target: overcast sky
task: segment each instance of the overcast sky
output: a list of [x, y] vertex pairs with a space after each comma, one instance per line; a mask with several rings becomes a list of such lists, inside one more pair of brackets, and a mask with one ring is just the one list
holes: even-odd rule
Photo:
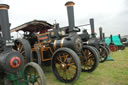
[[[95, 26], [97, 34], [99, 34], [99, 27], [101, 26], [103, 27], [103, 31], [108, 35], [112, 34], [115, 35], [119, 34], [124, 35], [128, 34], [128, 0], [71, 0], [75, 2], [74, 10], [75, 14], [75, 25], [78, 26], [76, 25], [88, 24], [89, 22], [89, 18], [94, 18], [95, 20]], [[67, 15], [67, 11], [65, 6], [63, 5], [69, 0], [0, 0], [0, 3], [5, 3], [10, 5], [9, 14], [10, 23], [12, 24], [11, 27], [12, 28], [13, 28], [24, 23], [35, 19], [44, 20], [52, 24], [54, 23], [54, 20], [56, 20], [56, 22], [60, 23], [60, 26], [67, 26], [68, 24]], [[90, 32], [90, 28], [88, 27], [84, 27], [89, 30], [87, 31]]]

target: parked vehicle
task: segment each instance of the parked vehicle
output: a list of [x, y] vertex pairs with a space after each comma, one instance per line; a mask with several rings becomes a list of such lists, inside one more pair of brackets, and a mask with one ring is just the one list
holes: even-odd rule
[[24, 35], [22, 39], [16, 39], [14, 49], [20, 52], [24, 56], [25, 62], [26, 63], [33, 61], [41, 65], [41, 64], [48, 65], [52, 64], [52, 69], [57, 79], [63, 82], [68, 83], [76, 81], [79, 77], [82, 69], [82, 71], [84, 71], [91, 72], [95, 70], [98, 65], [99, 61], [98, 55], [96, 49], [90, 46], [83, 46], [81, 38], [76, 32], [78, 31], [76, 30], [74, 30], [74, 19], [73, 8], [74, 2], [67, 2], [66, 4], [68, 13], [69, 25], [67, 28], [69, 30], [67, 35], [66, 32], [62, 30], [59, 29], [61, 29], [58, 24], [52, 25], [50, 24], [45, 21], [43, 21], [35, 20], [24, 24], [13, 29], [11, 29], [11, 33], [12, 32], [16, 31], [17, 32], [22, 30], [24, 33]]
[[40, 85], [46, 85], [45, 82], [45, 77], [43, 72], [39, 65], [35, 63], [31, 62], [27, 64], [24, 64], [24, 62], [23, 55], [19, 52], [15, 50], [12, 48], [14, 44], [13, 40], [11, 40], [10, 33], [8, 16], [8, 12], [9, 6], [5, 4], [0, 4], [0, 33], [1, 31], [0, 40], [0, 81], [1, 79], [0, 85], [35, 85], [33, 84]]

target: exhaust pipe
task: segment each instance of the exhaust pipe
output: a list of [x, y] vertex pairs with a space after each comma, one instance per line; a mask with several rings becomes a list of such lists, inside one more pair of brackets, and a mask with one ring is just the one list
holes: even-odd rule
[[121, 40], [121, 37], [119, 33], [118, 35]]
[[15, 43], [11, 40], [10, 31], [10, 25], [8, 16], [8, 12], [9, 6], [5, 4], [0, 4], [0, 29], [2, 32], [2, 36], [1, 36], [3, 39], [5, 43], [4, 50], [10, 50], [11, 48], [14, 44]]
[[92, 37], [95, 38], [96, 37], [95, 34], [94, 23], [94, 19], [92, 18], [88, 21], [90, 21], [91, 33]]
[[113, 43], [112, 38], [112, 34], [110, 35], [111, 43]]
[[6, 40], [10, 40], [11, 39], [10, 35], [10, 31], [9, 27], [10, 27], [8, 15], [8, 12], [9, 6], [5, 4], [0, 4], [0, 26], [2, 31], [3, 37], [5, 40], [6, 42]]
[[6, 41], [6, 45], [3, 45], [4, 49], [4, 51], [0, 53], [0, 70], [4, 72], [11, 73], [16, 73], [20, 71], [22, 70], [20, 69], [22, 69], [24, 65], [24, 61], [23, 57], [20, 53], [15, 51], [11, 49], [11, 47], [13, 43], [11, 39], [10, 32], [10, 28], [9, 30], [10, 25], [9, 23], [8, 12], [9, 6], [5, 4], [0, 4], [0, 30], [2, 31], [2, 35], [4, 36], [1, 36], [0, 37], [2, 37], [2, 41], [3, 39], [5, 43]]
[[105, 40], [105, 33], [103, 33], [103, 40]]
[[69, 25], [69, 32], [73, 32], [75, 30], [73, 28], [75, 27], [74, 16], [74, 10], [73, 5], [74, 7], [75, 3], [71, 1], [67, 2], [65, 5], [67, 8], [68, 21]]
[[99, 28], [100, 40], [104, 40], [103, 39], [102, 27]]
[[58, 33], [59, 27], [59, 23], [57, 23], [56, 22], [55, 27], [53, 30], [55, 35], [58, 40], [59, 37]]

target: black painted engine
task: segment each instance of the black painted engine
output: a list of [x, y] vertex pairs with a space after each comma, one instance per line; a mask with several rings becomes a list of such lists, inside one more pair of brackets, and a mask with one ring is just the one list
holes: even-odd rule
[[23, 61], [24, 62], [23, 56], [18, 52], [12, 49], [12, 47], [14, 43], [11, 39], [10, 36], [9, 22], [8, 17], [8, 11], [7, 11], [9, 8], [9, 6], [4, 4], [0, 4], [0, 29], [1, 33], [0, 38], [0, 71], [6, 73], [15, 73], [19, 72], [23, 67], [24, 65]]

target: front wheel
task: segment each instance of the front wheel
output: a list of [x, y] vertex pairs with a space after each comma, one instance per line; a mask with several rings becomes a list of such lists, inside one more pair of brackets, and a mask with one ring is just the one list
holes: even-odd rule
[[82, 56], [80, 57], [82, 66], [82, 71], [85, 72], [93, 72], [97, 67], [99, 63], [99, 55], [96, 50], [98, 50], [91, 46], [84, 46], [82, 50]]
[[52, 64], [52, 68], [53, 72], [57, 79], [61, 81], [66, 83], [70, 83], [75, 81], [80, 77], [81, 69], [81, 65], [80, 60], [77, 55], [74, 51], [68, 48], [59, 48], [58, 51], [57, 49], [53, 55]]
[[33, 62], [29, 62], [31, 63], [26, 64], [24, 70], [24, 79], [28, 81], [27, 84], [28, 85], [46, 85], [45, 80], [45, 76], [43, 71], [39, 65]]
[[104, 46], [100, 46], [99, 50], [100, 54], [100, 63], [102, 63], [106, 61], [108, 56], [108, 51]]

